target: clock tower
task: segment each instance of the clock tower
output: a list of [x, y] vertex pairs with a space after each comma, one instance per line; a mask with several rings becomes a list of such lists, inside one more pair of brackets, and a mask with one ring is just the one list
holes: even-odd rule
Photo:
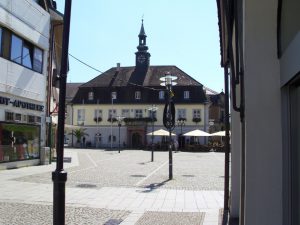
[[138, 51], [134, 54], [136, 54], [136, 70], [147, 70], [149, 66], [150, 62], [150, 56], [151, 56], [149, 52], [147, 52], [148, 48], [148, 47], [146, 44], [146, 40], [147, 34], [146, 36], [143, 24], [143, 20], [142, 19], [142, 23], [139, 35], [138, 34], [139, 40], [139, 44], [137, 47]]

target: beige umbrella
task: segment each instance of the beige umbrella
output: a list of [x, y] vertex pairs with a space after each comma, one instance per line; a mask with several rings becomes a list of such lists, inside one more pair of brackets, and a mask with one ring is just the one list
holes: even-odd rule
[[[225, 131], [217, 131], [219, 132], [212, 133], [211, 136], [225, 136]], [[230, 132], [229, 133], [230, 135]]]
[[191, 131], [184, 134], [182, 135], [187, 136], [199, 136], [197, 137], [202, 136], [210, 136], [212, 135], [208, 133], [198, 129]]
[[[169, 131], [167, 131], [163, 129], [160, 129], [153, 132], [154, 137], [155, 136], [169, 136]], [[151, 132], [146, 135], [152, 135], [152, 132]], [[173, 136], [175, 136], [175, 134], [173, 133], [170, 134]]]

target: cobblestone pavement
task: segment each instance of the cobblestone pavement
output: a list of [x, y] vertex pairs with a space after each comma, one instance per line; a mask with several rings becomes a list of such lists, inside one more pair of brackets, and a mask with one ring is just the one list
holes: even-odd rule
[[[154, 162], [150, 162], [150, 152], [144, 151], [138, 151], [128, 150], [120, 153], [107, 151], [83, 150], [78, 152], [80, 166], [67, 169], [68, 175], [67, 187], [90, 187], [94, 188], [111, 187], [128, 187], [137, 186], [151, 188], [172, 188], [184, 190], [223, 190], [224, 177], [223, 170], [223, 153], [191, 153], [181, 152], [173, 154], [173, 175], [174, 179], [169, 181], [168, 178], [169, 169], [168, 164], [168, 152], [155, 152], [155, 158]], [[48, 172], [19, 178], [17, 180], [25, 182], [52, 183], [51, 176]], [[149, 176], [154, 170], [157, 170], [153, 174]]]
[[[68, 173], [68, 179], [66, 185], [66, 224], [144, 225], [149, 224], [170, 224], [209, 225], [218, 224], [218, 217], [219, 211], [223, 204], [223, 177], [224, 153], [174, 153], [173, 180], [168, 180], [168, 152], [155, 152], [155, 162], [150, 162], [151, 152], [128, 150], [119, 153], [114, 151], [76, 149], [66, 149], [66, 156], [72, 158], [71, 163], [65, 163], [65, 169]], [[0, 224], [32, 225], [39, 224], [52, 224], [53, 184], [51, 178], [51, 172], [55, 170], [55, 162], [50, 165], [30, 167], [11, 170], [0, 171]]]
[[[48, 225], [52, 224], [52, 219], [53, 215], [52, 210], [52, 205], [36, 204], [32, 204], [0, 202], [0, 224], [6, 225], [10, 224], [20, 225], [24, 224], [29, 225]], [[126, 211], [115, 210], [101, 209], [82, 207], [66, 207], [66, 216], [65, 220], [66, 224], [71, 225], [98, 225], [102, 224], [109, 225], [118, 225], [128, 216], [130, 212]]]

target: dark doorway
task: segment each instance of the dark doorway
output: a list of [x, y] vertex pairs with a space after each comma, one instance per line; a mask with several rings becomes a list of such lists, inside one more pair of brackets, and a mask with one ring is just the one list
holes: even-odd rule
[[183, 149], [185, 146], [185, 135], [184, 137], [181, 133], [178, 137], [178, 139], [179, 149]]
[[138, 148], [142, 146], [142, 138], [140, 134], [138, 133], [133, 133], [132, 136], [132, 147], [134, 148]]

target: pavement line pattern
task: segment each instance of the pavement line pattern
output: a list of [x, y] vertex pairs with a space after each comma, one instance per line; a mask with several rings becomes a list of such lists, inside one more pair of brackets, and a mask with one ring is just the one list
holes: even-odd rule
[[135, 184], [135, 186], [139, 186], [141, 184], [150, 177], [154, 174], [169, 162], [167, 161], [164, 162], [164, 163], [153, 171], [144, 178], [139, 181]]
[[88, 158], [94, 166], [94, 167], [98, 167], [97, 163], [94, 161], [90, 155], [91, 154], [85, 153]]

